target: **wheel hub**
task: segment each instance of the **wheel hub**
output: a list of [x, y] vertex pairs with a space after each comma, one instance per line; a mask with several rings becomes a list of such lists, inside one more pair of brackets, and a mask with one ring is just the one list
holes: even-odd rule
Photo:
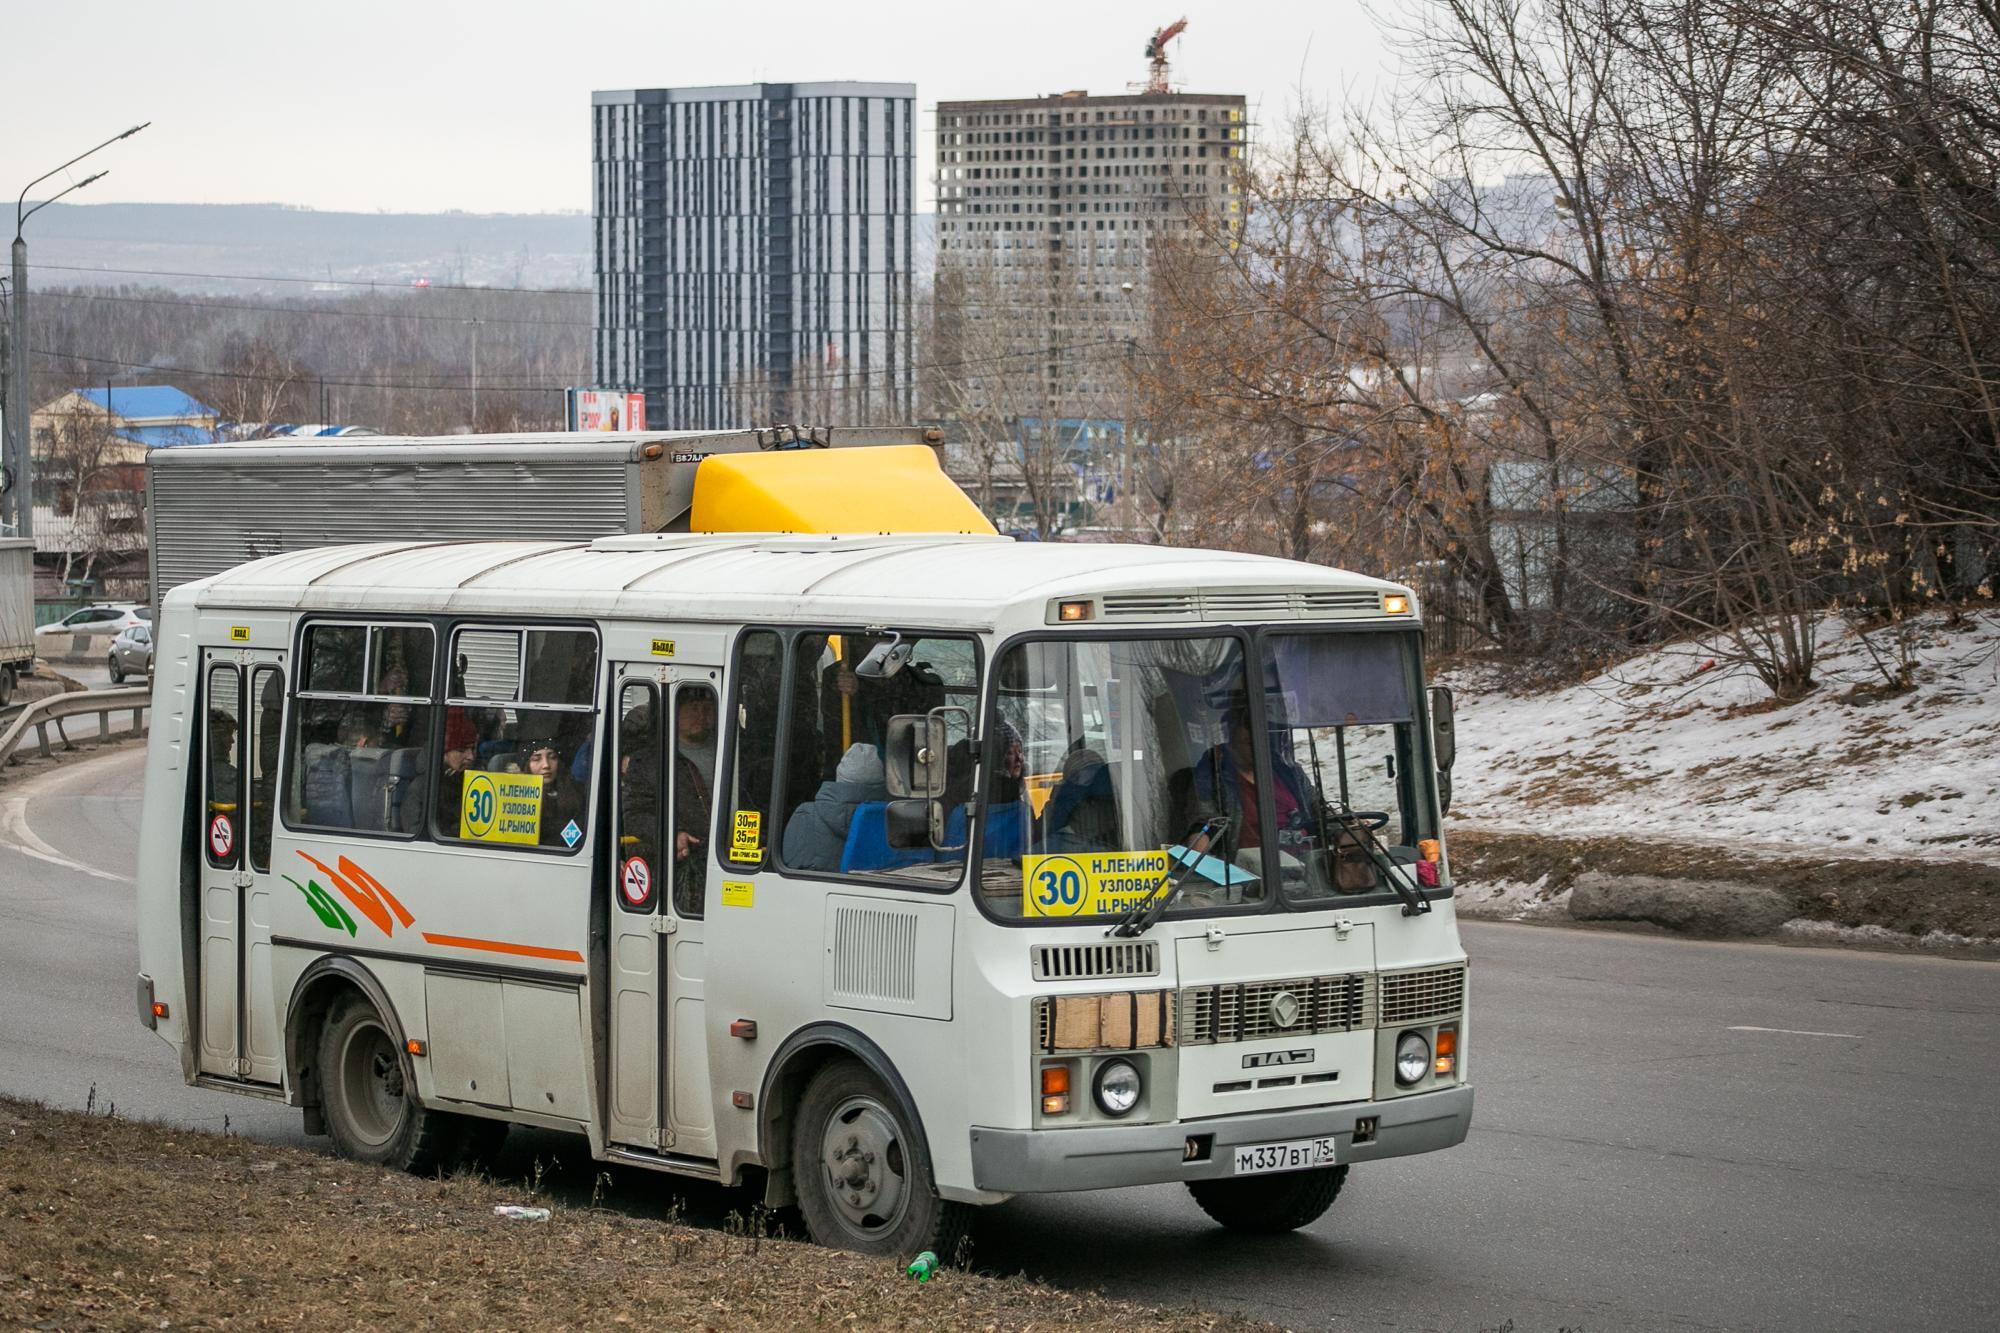
[[841, 1104], [827, 1122], [821, 1155], [831, 1201], [841, 1220], [861, 1234], [873, 1234], [893, 1229], [902, 1219], [908, 1196], [901, 1144], [895, 1120], [888, 1110], [870, 1097], [854, 1097]]

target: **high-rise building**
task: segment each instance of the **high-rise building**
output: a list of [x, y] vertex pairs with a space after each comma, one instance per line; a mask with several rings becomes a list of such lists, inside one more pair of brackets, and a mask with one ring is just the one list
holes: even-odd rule
[[592, 368], [598, 387], [644, 392], [649, 429], [719, 429], [784, 422], [859, 424], [913, 418], [912, 235], [915, 85], [833, 82], [595, 92], [593, 98], [595, 306]]
[[1093, 395], [1105, 377], [1089, 369], [1104, 358], [1079, 353], [1126, 346], [1145, 329], [1149, 256], [1162, 238], [1235, 218], [1239, 206], [1235, 176], [1247, 134], [1243, 96], [1160, 92], [1097, 96], [1070, 92], [1036, 98], [938, 103], [936, 116], [938, 295], [942, 361], [972, 364], [1012, 357], [1004, 377], [1017, 386], [1026, 379], [1051, 411], [1088, 415], [1102, 408], [1063, 400]]

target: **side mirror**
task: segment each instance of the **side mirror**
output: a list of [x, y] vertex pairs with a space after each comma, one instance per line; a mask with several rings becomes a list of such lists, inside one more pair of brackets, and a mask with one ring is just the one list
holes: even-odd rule
[[1455, 759], [1455, 737], [1454, 704], [1452, 691], [1446, 686], [1432, 686], [1429, 691], [1435, 764], [1439, 771], [1448, 773], [1452, 769]]
[[889, 794], [894, 798], [934, 799], [944, 795], [948, 778], [946, 725], [943, 717], [933, 713], [896, 715], [889, 720], [885, 736], [884, 775]]
[[914, 644], [904, 642], [899, 633], [891, 631], [889, 639], [872, 647], [852, 669], [857, 677], [869, 679], [886, 679], [899, 673], [908, 663], [914, 651]]
[[888, 802], [885, 810], [886, 842], [893, 849], [921, 848], [929, 845], [931, 840], [929, 809], [932, 803], [921, 799], [898, 799]]

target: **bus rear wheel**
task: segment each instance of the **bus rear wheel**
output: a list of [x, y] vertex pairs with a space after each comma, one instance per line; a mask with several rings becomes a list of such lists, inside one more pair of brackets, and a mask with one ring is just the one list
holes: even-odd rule
[[367, 999], [351, 994], [336, 1004], [321, 1031], [317, 1066], [326, 1127], [339, 1153], [350, 1159], [413, 1173], [426, 1173], [453, 1165], [459, 1135], [455, 1117], [430, 1111], [421, 1106], [407, 1078], [402, 1054], [387, 1024]]
[[1338, 1196], [1349, 1171], [1347, 1164], [1295, 1172], [1188, 1182], [1187, 1186], [1196, 1203], [1216, 1222], [1232, 1230], [1253, 1234], [1275, 1235], [1305, 1227], [1325, 1214]]
[[928, 1249], [950, 1260], [968, 1221], [968, 1206], [945, 1201], [935, 1192], [927, 1156], [898, 1100], [875, 1075], [853, 1060], [839, 1060], [820, 1069], [808, 1084], [793, 1120], [792, 1164], [798, 1203], [811, 1237], [821, 1245], [873, 1255], [909, 1257]]

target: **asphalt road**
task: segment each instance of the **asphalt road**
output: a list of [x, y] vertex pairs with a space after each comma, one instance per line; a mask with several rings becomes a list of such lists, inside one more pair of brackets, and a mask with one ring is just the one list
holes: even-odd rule
[[[1466, 1053], [1479, 1098], [1471, 1139], [1452, 1152], [1357, 1168], [1335, 1209], [1308, 1231], [1275, 1240], [1245, 1240], [1215, 1230], [1178, 1187], [1016, 1200], [984, 1214], [971, 1256], [976, 1266], [1171, 1305], [1191, 1303], [1303, 1327], [1448, 1329], [1995, 1328], [2000, 1317], [2000, 965], [1847, 951], [1700, 943], [1616, 933], [1469, 923], [1475, 1013]], [[140, 797], [138, 751], [127, 749], [0, 788], [0, 1090], [79, 1107], [91, 1093], [127, 1114], [299, 1142], [297, 1113], [181, 1086], [172, 1054], [134, 1020], [131, 873]], [[516, 1134], [511, 1168], [546, 1155], [581, 1183], [594, 1169], [572, 1140]], [[633, 1212], [656, 1213], [674, 1187], [658, 1178], [623, 1172], [611, 1198]], [[718, 1213], [728, 1202], [697, 1190], [692, 1211]]]

